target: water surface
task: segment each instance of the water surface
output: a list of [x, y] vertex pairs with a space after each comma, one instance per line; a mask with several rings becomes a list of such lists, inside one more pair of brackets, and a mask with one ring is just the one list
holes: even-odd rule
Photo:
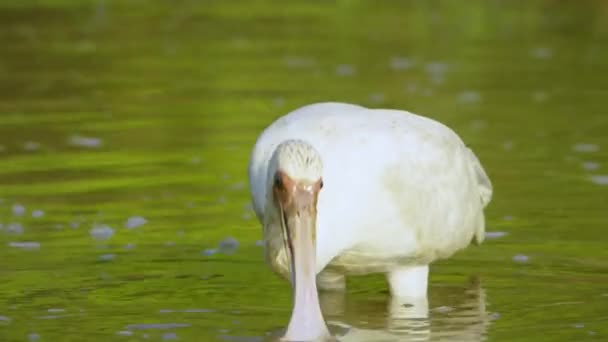
[[603, 1], [470, 1], [466, 3], [432, 1], [384, 2], [344, 1], [333, 2], [221, 1], [89, 1], [41, 0], [0, 4], [0, 280], [0, 341], [263, 341], [279, 335], [289, 319], [291, 301], [289, 285], [266, 268], [258, 242], [262, 233], [250, 207], [245, 166], [257, 134], [274, 119], [292, 109], [311, 102], [332, 100], [409, 110], [441, 121], [454, 128], [479, 156], [495, 185], [495, 197], [487, 211], [489, 239], [431, 267], [428, 320], [391, 318], [388, 292], [382, 275], [350, 278], [346, 295], [322, 294], [323, 309], [333, 331], [345, 340], [568, 341], [608, 340], [608, 112], [608, 5]]

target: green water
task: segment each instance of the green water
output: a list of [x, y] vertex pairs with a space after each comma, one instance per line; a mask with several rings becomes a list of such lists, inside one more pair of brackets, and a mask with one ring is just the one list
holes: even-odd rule
[[[608, 340], [608, 99], [608, 4], [604, 1], [337, 1], [333, 2], [225, 1], [105, 1], [31, 0], [0, 3], [0, 289], [0, 341], [269, 341], [285, 327], [292, 309], [289, 284], [272, 273], [262, 261], [261, 230], [250, 208], [245, 166], [257, 134], [275, 118], [306, 103], [333, 100], [414, 111], [449, 124], [477, 152], [495, 185], [495, 196], [487, 211], [487, 231], [505, 233], [432, 266], [429, 292], [430, 320], [395, 323], [387, 313], [388, 294], [383, 275], [350, 278], [346, 295], [323, 294], [324, 312], [334, 332], [366, 333], [384, 341], [400, 340], [511, 341], [561, 341]], [[232, 253], [212, 253], [228, 236], [239, 241]], [[145, 224], [126, 229], [128, 218], [145, 217]]]

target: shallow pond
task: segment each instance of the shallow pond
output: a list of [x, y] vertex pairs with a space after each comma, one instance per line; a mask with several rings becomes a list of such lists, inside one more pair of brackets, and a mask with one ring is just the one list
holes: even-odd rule
[[346, 0], [333, 2], [223, 1], [93, 1], [42, 0], [0, 3], [0, 341], [265, 341], [278, 336], [290, 317], [291, 293], [288, 283], [274, 275], [263, 262], [260, 227], [251, 210], [245, 168], [256, 136], [272, 119], [306, 103], [334, 100], [405, 109], [440, 120], [455, 129], [480, 157], [495, 185], [495, 196], [487, 211], [488, 239], [432, 266], [429, 293], [429, 320], [400, 320], [390, 315], [388, 291], [382, 275], [349, 278], [347, 294], [322, 294], [323, 309], [333, 331], [345, 340], [569, 341], [608, 340], [608, 77], [608, 4], [604, 1], [490, 1], [446, 2], [439, 1], [373, 2]]

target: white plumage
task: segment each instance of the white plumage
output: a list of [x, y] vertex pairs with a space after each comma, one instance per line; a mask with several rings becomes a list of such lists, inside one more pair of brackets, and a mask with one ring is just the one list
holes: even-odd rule
[[[258, 139], [252, 152], [248, 171], [254, 210], [263, 226], [267, 260], [275, 271], [288, 278], [289, 274], [288, 254], [281, 233], [280, 217], [272, 196], [273, 177], [278, 168], [278, 161], [272, 159], [278, 145], [286, 141], [295, 140], [313, 148], [320, 157], [320, 170], [324, 186], [318, 195], [316, 229], [316, 272], [324, 270], [333, 274], [358, 274], [374, 272], [387, 272], [393, 294], [406, 296], [414, 289], [412, 296], [426, 295], [427, 265], [440, 258], [447, 258], [473, 241], [481, 242], [484, 238], [485, 224], [483, 209], [492, 198], [492, 185], [477, 157], [450, 128], [436, 121], [404, 111], [384, 109], [370, 109], [355, 105], [339, 103], [318, 103], [299, 108], [278, 119], [265, 129]], [[292, 161], [288, 174], [294, 178], [315, 178], [309, 174], [311, 168], [299, 167]], [[422, 267], [421, 271], [408, 272], [417, 267]]]
[[[291, 112], [275, 121], [261, 134], [256, 143], [249, 163], [249, 177], [254, 209], [260, 221], [264, 224], [265, 238], [270, 255], [285, 256], [280, 251], [283, 247], [279, 228], [264, 217], [266, 207], [274, 205], [267, 198], [272, 180], [269, 176], [270, 159], [276, 147], [287, 139], [300, 139], [312, 145], [320, 154], [323, 165], [324, 189], [319, 193], [317, 227], [317, 272], [330, 264], [347, 273], [383, 272], [395, 264], [427, 264], [439, 258], [444, 258], [467, 246], [474, 237], [480, 243], [484, 237], [484, 206], [491, 200], [492, 188], [489, 178], [473, 153], [451, 129], [436, 121], [404, 111], [381, 109], [368, 109], [360, 106], [338, 103], [320, 103], [306, 106]], [[284, 269], [276, 270], [284, 274], [287, 270], [288, 261], [271, 261]]]

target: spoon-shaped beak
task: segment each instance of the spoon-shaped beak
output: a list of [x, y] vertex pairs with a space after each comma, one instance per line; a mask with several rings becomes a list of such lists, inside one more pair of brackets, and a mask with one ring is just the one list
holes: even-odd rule
[[[292, 315], [285, 335], [282, 340], [291, 341], [317, 341], [330, 336], [321, 311], [316, 284], [316, 199], [319, 188], [317, 184], [298, 184], [294, 182], [291, 186], [285, 187], [282, 192], [277, 193], [281, 215], [281, 222], [291, 260], [291, 279], [294, 296]], [[291, 185], [286, 180], [285, 185]]]

